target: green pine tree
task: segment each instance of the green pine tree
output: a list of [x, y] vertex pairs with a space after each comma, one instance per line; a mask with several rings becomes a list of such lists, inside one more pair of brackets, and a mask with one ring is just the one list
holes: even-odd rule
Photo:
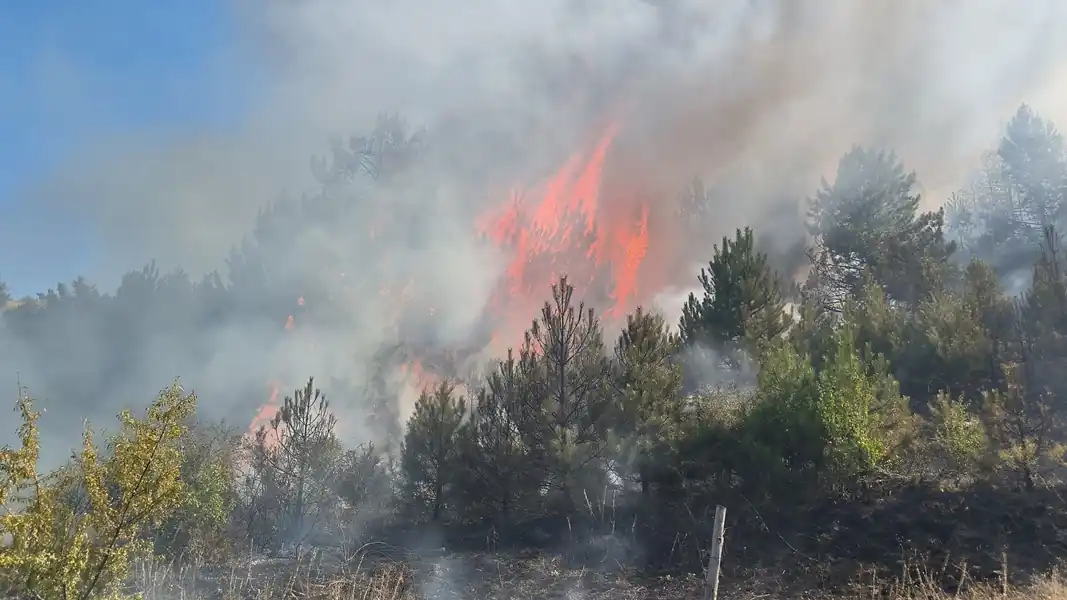
[[341, 453], [340, 445], [334, 433], [337, 420], [331, 411], [325, 394], [314, 386], [314, 379], [310, 377], [304, 388], [296, 390], [292, 396], [285, 397], [281, 407], [268, 426], [261, 427], [256, 436], [257, 452], [262, 455], [268, 468], [274, 472], [272, 479], [280, 483], [284, 499], [283, 530], [288, 540], [302, 539], [309, 531], [310, 522], [327, 510], [330, 498], [327, 494]]
[[577, 505], [579, 490], [603, 485], [602, 472], [596, 468], [606, 449], [605, 433], [612, 401], [608, 388], [612, 367], [605, 353], [601, 327], [597, 315], [582, 302], [574, 303], [574, 288], [564, 275], [552, 288], [552, 298], [543, 307], [540, 316], [526, 333], [520, 356], [520, 367], [530, 387], [522, 410], [523, 434], [529, 445], [546, 455], [540, 461], [546, 482], [559, 492], [560, 508], [565, 515]]
[[816, 280], [828, 306], [840, 309], [849, 295], [857, 295], [865, 285], [865, 274], [869, 272], [891, 299], [914, 303], [939, 286], [946, 274], [948, 258], [954, 250], [954, 244], [944, 242], [944, 211], [918, 214], [920, 196], [913, 191], [917, 182], [914, 172], [907, 172], [894, 153], [871, 150], [856, 146], [841, 159], [833, 185], [824, 180], [821, 187], [809, 203], [809, 230], [816, 244], [811, 254]]
[[702, 269], [698, 278], [704, 290], [702, 298], [691, 293], [683, 310], [679, 328], [682, 342], [687, 345], [700, 344], [730, 351], [745, 347], [751, 350], [758, 344], [775, 339], [788, 329], [789, 319], [785, 312], [781, 280], [768, 264], [767, 255], [756, 250], [752, 229], [737, 230], [734, 240], [723, 237], [721, 248], [717, 246], [707, 269]]
[[975, 373], [970, 386], [974, 389], [996, 389], [1001, 387], [1004, 382], [1001, 366], [1007, 359], [1008, 346], [1014, 326], [1015, 313], [1011, 299], [1004, 293], [996, 273], [990, 265], [981, 261], [972, 261], [967, 267], [964, 273], [963, 301], [974, 319], [980, 322], [988, 342], [987, 351], [981, 370]]
[[1027, 105], [1023, 103], [1009, 123], [997, 150], [1009, 180], [1017, 192], [1021, 202], [1017, 216], [1028, 223], [1032, 241], [1038, 241], [1044, 229], [1062, 223], [1067, 205], [1064, 201], [1064, 195], [1067, 190], [1067, 160], [1062, 136], [1053, 124], [1042, 118]]
[[513, 354], [509, 351], [507, 359], [499, 362], [496, 370], [489, 375], [485, 384], [474, 396], [469, 422], [463, 432], [462, 465], [469, 480], [463, 487], [464, 505], [468, 513], [477, 513], [472, 507], [478, 507], [502, 527], [508, 527], [519, 502], [529, 491], [530, 483], [540, 483], [533, 474], [538, 470], [530, 468], [535, 459], [522, 437], [522, 405], [528, 388]]
[[1046, 230], [1046, 248], [1034, 266], [1032, 286], [1017, 303], [1015, 320], [1015, 362], [1019, 363], [1021, 387], [1029, 395], [1046, 394], [1054, 409], [1060, 412], [1067, 410], [1067, 387], [1061, 374], [1067, 366], [1067, 275], [1063, 271], [1060, 262], [1060, 246], [1055, 229], [1051, 227]]
[[401, 464], [412, 500], [428, 506], [434, 521], [441, 519], [446, 503], [446, 495], [455, 476], [456, 459], [459, 454], [460, 431], [467, 414], [466, 398], [456, 396], [456, 384], [445, 380], [431, 391], [424, 391], [417, 400], [414, 413], [408, 422], [403, 446]]
[[681, 366], [674, 358], [680, 340], [669, 329], [663, 316], [659, 313], [647, 312], [640, 307], [627, 318], [627, 324], [618, 339], [615, 349], [617, 372], [615, 383], [618, 390], [617, 411], [612, 428], [620, 443], [619, 454], [624, 467], [635, 475], [643, 493], [648, 495], [655, 468], [665, 463], [683, 418], [682, 377]]

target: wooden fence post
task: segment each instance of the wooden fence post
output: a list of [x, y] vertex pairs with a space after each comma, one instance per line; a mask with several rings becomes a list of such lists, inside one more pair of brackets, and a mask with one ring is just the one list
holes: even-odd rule
[[707, 568], [705, 594], [705, 600], [717, 600], [719, 578], [719, 574], [724, 538], [724, 533], [726, 508], [720, 505], [716, 507], [713, 529], [713, 536], [711, 550]]

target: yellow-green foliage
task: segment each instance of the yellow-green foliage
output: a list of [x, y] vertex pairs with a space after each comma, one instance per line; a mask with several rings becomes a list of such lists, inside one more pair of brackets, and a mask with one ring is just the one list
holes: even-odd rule
[[931, 443], [938, 458], [944, 461], [947, 474], [958, 479], [964, 475], [977, 473], [982, 460], [987, 454], [989, 441], [984, 425], [971, 411], [963, 398], [955, 399], [942, 391], [931, 404]]
[[760, 374], [756, 405], [749, 411], [744, 424], [746, 450], [773, 461], [760, 469], [766, 472], [781, 466], [794, 475], [814, 468], [833, 474], [835, 481], [845, 482], [888, 466], [898, 457], [897, 451], [904, 442], [913, 418], [894, 381], [886, 375], [884, 361], [865, 362], [855, 348], [855, 339], [851, 330], [843, 326], [826, 341], [828, 347], [820, 362], [822, 368], [815, 370], [809, 357], [787, 344], [780, 344], [765, 355]]
[[[185, 493], [180, 475], [183, 423], [195, 412], [195, 398], [176, 383], [161, 392], [144, 417], [137, 420], [128, 410], [119, 415], [121, 429], [110, 439], [106, 454], [96, 447], [91, 429], [86, 428], [82, 448], [71, 467], [57, 474], [63, 477], [47, 478], [37, 472], [39, 445], [36, 414], [29, 399], [21, 398], [18, 405], [23, 420], [20, 450], [4, 449], [0, 457], [0, 497], [5, 511], [0, 517], [0, 583], [9, 591], [42, 599], [85, 600], [91, 597], [119, 597], [132, 557], [145, 548], [143, 535], [147, 527], [157, 525], [180, 505]], [[72, 482], [81, 485], [87, 501], [84, 511], [64, 500]]]
[[1051, 409], [1049, 393], [1028, 390], [1026, 379], [1018, 364], [1008, 363], [1003, 366], [1005, 381], [1003, 389], [990, 391], [984, 394], [983, 403], [984, 420], [997, 457], [997, 468], [1011, 474], [1025, 487], [1032, 488], [1037, 480], [1050, 471], [1062, 467], [1066, 451], [1063, 445], [1055, 436], [1060, 426], [1060, 417]]
[[231, 431], [197, 422], [189, 424], [189, 429], [183, 440], [182, 479], [186, 484], [180, 507], [172, 513], [162, 526], [154, 528], [156, 553], [172, 558], [183, 557], [204, 561], [223, 559], [232, 548], [227, 539], [228, 527], [234, 518], [235, 496], [234, 487], [238, 438]]
[[827, 449], [833, 467], [846, 477], [870, 472], [885, 465], [894, 458], [895, 452], [906, 439], [911, 419], [905, 398], [901, 397], [895, 382], [886, 374], [884, 361], [874, 360], [869, 366], [855, 350], [855, 339], [851, 330], [845, 327], [838, 331], [831, 354], [827, 356], [818, 378], [818, 407], [827, 438]]
[[[188, 491], [184, 494], [181, 507], [183, 516], [189, 521], [186, 525], [194, 527], [203, 535], [222, 529], [230, 516], [233, 506], [233, 502], [230, 492], [230, 478], [232, 474], [228, 464], [222, 458], [213, 458], [194, 474], [189, 484]], [[202, 551], [202, 548], [191, 548], [196, 551]], [[205, 540], [193, 540], [194, 544]]]
[[753, 485], [783, 493], [796, 489], [801, 483], [810, 484], [824, 462], [825, 448], [825, 429], [820, 420], [817, 408], [817, 379], [810, 359], [790, 345], [782, 343], [773, 346], [765, 353], [759, 376], [759, 383], [753, 406], [745, 413], [740, 429], [741, 443], [731, 450], [740, 454], [740, 469]]

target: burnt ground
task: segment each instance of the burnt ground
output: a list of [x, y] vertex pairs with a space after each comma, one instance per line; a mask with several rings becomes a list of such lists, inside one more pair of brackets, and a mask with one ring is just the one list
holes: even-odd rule
[[[278, 598], [332, 598], [468, 600], [571, 599], [595, 600], [692, 599], [704, 598], [704, 578], [695, 574], [650, 576], [619, 566], [593, 568], [568, 566], [565, 558], [558, 556], [497, 553], [461, 553], [436, 556], [409, 556], [400, 562], [370, 553], [346, 565], [342, 556], [323, 552], [303, 558], [255, 558], [227, 568], [206, 568], [178, 573], [157, 570], [155, 578], [141, 578], [136, 588], [149, 600], [166, 597], [263, 600]], [[724, 574], [720, 584], [720, 598], [784, 598], [817, 597], [818, 593], [800, 594], [784, 589], [771, 573], [760, 579], [738, 580]]]
[[979, 582], [998, 579], [1006, 561], [1010, 571], [1022, 577], [1045, 573], [1067, 561], [1067, 491], [1055, 487], [1024, 491], [978, 486], [965, 490], [944, 490], [932, 485], [900, 484], [871, 488], [847, 498], [828, 498], [790, 506], [780, 502], [757, 503], [741, 495], [720, 494], [682, 504], [663, 503], [651, 511], [616, 509], [610, 517], [561, 520], [542, 518], [521, 523], [509, 532], [497, 532], [491, 541], [486, 532], [464, 527], [377, 532], [374, 539], [389, 540], [394, 547], [447, 549], [462, 553], [494, 551], [519, 556], [534, 549], [541, 555], [559, 557], [567, 567], [603, 572], [623, 570], [649, 577], [682, 576], [703, 571], [710, 541], [715, 503], [727, 506], [726, 540], [722, 567], [724, 576], [740, 582], [772, 575], [787, 582], [795, 579], [799, 587], [839, 588], [873, 572], [880, 577], [897, 577], [907, 568], [941, 573], [946, 587], [957, 585], [962, 565], [968, 579]]
[[[367, 534], [383, 541], [358, 546], [310, 548], [298, 556], [243, 558], [227, 566], [141, 573], [141, 590], [158, 587], [161, 593], [227, 598], [321, 597], [478, 599], [513, 598], [700, 598], [711, 523], [706, 504], [699, 512], [692, 506], [657, 506], [657, 515], [617, 512], [609, 522], [572, 520], [565, 529], [548, 519], [523, 523], [520, 530], [491, 540], [473, 527], [385, 529]], [[996, 584], [1006, 568], [1014, 582], [1023, 583], [1057, 568], [1067, 560], [1067, 504], [1061, 489], [1018, 491], [988, 488], [946, 492], [930, 486], [911, 485], [869, 490], [862, 496], [773, 510], [762, 508], [742, 497], [716, 497], [728, 507], [726, 542], [722, 561], [721, 598], [793, 598], [848, 594], [859, 584], [867, 585], [866, 597], [898, 580], [920, 578], [951, 594], [961, 585]]]

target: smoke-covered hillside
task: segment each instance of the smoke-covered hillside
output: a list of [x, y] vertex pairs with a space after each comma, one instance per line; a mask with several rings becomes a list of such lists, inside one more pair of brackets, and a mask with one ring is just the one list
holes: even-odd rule
[[[1067, 284], [1058, 234], [1067, 224], [1067, 155], [1059, 131], [1063, 43], [1054, 35], [1067, 16], [1058, 3], [960, 5], [751, 2], [545, 2], [523, 7], [499, 0], [479, 0], [445, 11], [414, 0], [273, 2], [237, 5], [243, 43], [271, 78], [253, 109], [225, 130], [108, 137], [23, 193], [35, 219], [61, 214], [93, 233], [95, 261], [89, 273], [33, 297], [7, 297], [0, 321], [0, 388], [44, 411], [33, 432], [0, 426], [0, 441], [24, 450], [0, 454], [4, 491], [77, 457], [22, 510], [30, 531], [1, 516], [0, 572], [22, 593], [62, 570], [84, 595], [124, 580], [123, 561], [156, 558], [221, 565], [251, 547], [278, 553], [294, 544], [353, 547], [375, 539], [406, 551], [540, 549], [606, 574], [699, 571], [711, 533], [707, 511], [728, 504], [735, 582], [802, 556], [829, 590], [869, 568], [899, 575], [901, 546], [923, 563], [966, 562], [974, 580], [992, 576], [1009, 550], [1020, 573], [1039, 573], [1062, 559], [1061, 489]], [[120, 439], [96, 455], [81, 448], [85, 420]], [[114, 420], [125, 409], [137, 417], [172, 380], [144, 422]], [[92, 532], [115, 530], [111, 545]]]

